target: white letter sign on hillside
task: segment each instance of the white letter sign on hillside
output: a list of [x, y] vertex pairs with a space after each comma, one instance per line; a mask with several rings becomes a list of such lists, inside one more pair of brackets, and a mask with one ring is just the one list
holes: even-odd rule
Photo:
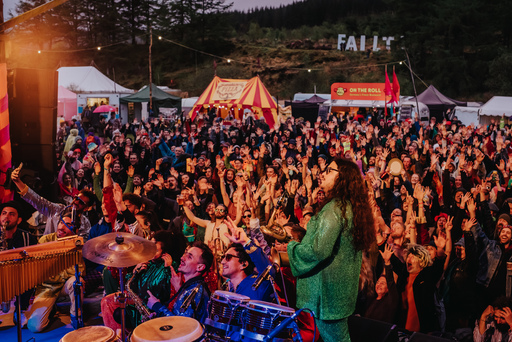
[[[348, 40], [346, 34], [339, 34], [338, 37], [337, 50], [357, 51], [366, 51], [366, 36], [362, 34], [359, 38], [359, 50], [357, 44], [355, 36], [348, 36]], [[395, 40], [395, 37], [391, 36], [383, 36], [380, 41], [385, 44], [387, 50], [390, 50], [391, 46], [391, 42]], [[379, 36], [373, 36], [372, 47], [372, 51], [378, 51], [381, 49], [378, 47], [379, 43]]]

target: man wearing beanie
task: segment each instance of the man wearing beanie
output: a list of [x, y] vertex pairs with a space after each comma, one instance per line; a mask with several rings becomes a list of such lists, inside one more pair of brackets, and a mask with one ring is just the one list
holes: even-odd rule
[[21, 206], [16, 201], [11, 201], [5, 203], [0, 206], [1, 209], [0, 214], [0, 223], [3, 229], [5, 229], [5, 238], [4, 245], [0, 245], [0, 250], [24, 247], [37, 244], [37, 240], [35, 236], [31, 234], [27, 231], [20, 228], [20, 225], [22, 221], [21, 212]]
[[[4, 250], [24, 247], [37, 244], [37, 238], [27, 231], [20, 228], [20, 224], [22, 223], [21, 210], [21, 206], [16, 201], [10, 201], [1, 205], [0, 214], [0, 219], [1, 229], [4, 230], [4, 239], [0, 245], [0, 250]], [[23, 311], [27, 309], [31, 297], [33, 293], [33, 288], [20, 295], [21, 309]]]

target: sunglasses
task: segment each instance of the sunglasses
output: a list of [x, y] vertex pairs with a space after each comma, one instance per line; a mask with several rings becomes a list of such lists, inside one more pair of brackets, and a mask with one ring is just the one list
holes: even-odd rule
[[243, 218], [251, 218], [251, 215], [245, 215], [243, 216], [241, 217]]
[[230, 254], [226, 254], [223, 256], [223, 260], [224, 258], [228, 263], [232, 258], [236, 258], [238, 259], [241, 257]]
[[218, 212], [216, 211], [220, 212], [224, 212], [227, 210], [220, 208], [216, 208], [215, 211]]
[[85, 206], [87, 205], [83, 199], [77, 196], [73, 199], [76, 200], [78, 200], [81, 204]]
[[326, 168], [326, 172], [328, 175], [331, 171], [335, 171], [338, 172], [339, 170], [334, 168], [328, 167]]

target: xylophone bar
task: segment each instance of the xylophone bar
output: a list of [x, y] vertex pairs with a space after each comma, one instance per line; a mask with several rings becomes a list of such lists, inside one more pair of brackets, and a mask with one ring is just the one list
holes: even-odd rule
[[76, 264], [82, 263], [81, 248], [83, 244], [83, 238], [76, 236], [52, 242], [10, 250], [0, 252], [0, 302], [5, 302], [50, 278], [57, 275], [62, 271]]

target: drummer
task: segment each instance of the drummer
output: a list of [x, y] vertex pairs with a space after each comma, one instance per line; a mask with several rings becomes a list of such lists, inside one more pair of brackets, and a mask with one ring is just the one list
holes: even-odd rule
[[[247, 296], [251, 299], [272, 302], [273, 300], [273, 290], [272, 285], [269, 280], [264, 280], [255, 291], [252, 286], [258, 278], [258, 274], [264, 271], [270, 264], [269, 260], [264, 252], [255, 242], [248, 238], [244, 230], [235, 226], [232, 220], [229, 217], [226, 222], [230, 233], [224, 234], [232, 243], [222, 258], [221, 265], [222, 276], [227, 279], [226, 289], [231, 292]], [[270, 274], [273, 278], [275, 275], [275, 269], [271, 268]], [[257, 272], [254, 272], [255, 267]]]
[[[210, 294], [208, 287], [204, 280], [204, 276], [210, 268], [213, 262], [214, 257], [209, 247], [201, 241], [196, 241], [186, 250], [182, 257], [178, 270], [179, 275], [171, 268], [172, 274], [171, 285], [177, 292], [165, 305], [148, 290], [148, 297], [147, 306], [157, 313], [157, 317], [168, 316], [185, 316], [193, 318], [203, 323], [208, 314], [207, 310]], [[192, 295], [190, 305], [186, 304], [188, 297]], [[181, 275], [183, 275], [184, 283], [182, 284]], [[196, 295], [192, 292], [197, 289]]]

